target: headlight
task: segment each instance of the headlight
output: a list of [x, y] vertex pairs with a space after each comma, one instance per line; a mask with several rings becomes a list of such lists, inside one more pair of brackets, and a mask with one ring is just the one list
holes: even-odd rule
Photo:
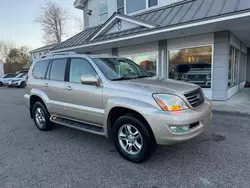
[[211, 74], [208, 74], [206, 77], [207, 80], [211, 80]]
[[182, 80], [187, 80], [187, 74], [184, 73], [182, 76]]
[[186, 103], [179, 97], [174, 95], [168, 94], [154, 94], [153, 97], [157, 103], [162, 109], [162, 110], [167, 111], [179, 111], [183, 110], [188, 109], [188, 107]]

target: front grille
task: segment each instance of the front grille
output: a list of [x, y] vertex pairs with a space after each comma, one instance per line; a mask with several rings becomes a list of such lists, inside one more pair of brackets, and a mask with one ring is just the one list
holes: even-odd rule
[[206, 79], [206, 75], [187, 75], [188, 80], [191, 81], [205, 81]]
[[187, 98], [188, 102], [192, 105], [191, 106], [195, 108], [203, 104], [204, 102], [204, 98], [203, 93], [201, 89], [202, 88], [199, 88], [195, 90], [185, 94], [183, 95]]

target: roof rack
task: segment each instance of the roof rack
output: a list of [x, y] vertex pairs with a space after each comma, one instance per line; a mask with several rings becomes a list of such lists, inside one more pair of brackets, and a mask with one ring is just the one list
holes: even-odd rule
[[59, 53], [55, 52], [51, 52], [50, 54], [42, 56], [42, 58], [53, 56], [67, 55], [74, 55], [78, 53], [73, 52], [57, 52]]

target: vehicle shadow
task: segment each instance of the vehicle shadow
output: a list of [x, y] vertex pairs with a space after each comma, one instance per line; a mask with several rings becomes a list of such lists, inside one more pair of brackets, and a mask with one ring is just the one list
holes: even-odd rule
[[[221, 135], [216, 135], [213, 133], [208, 132], [204, 132], [199, 136], [191, 140], [186, 142], [173, 145], [165, 146], [157, 146], [150, 159], [141, 164], [145, 164], [148, 166], [158, 165], [163, 163], [167, 161], [174, 161], [179, 159], [188, 158], [192, 158], [194, 161], [196, 157], [199, 158], [202, 154], [202, 156], [206, 154], [207, 150], [214, 142], [218, 142], [223, 141], [227, 138]], [[53, 129], [54, 134], [59, 134], [66, 139], [68, 139], [75, 144], [78, 145], [80, 144], [83, 147], [93, 147], [101, 153], [99, 160], [102, 160], [102, 156], [106, 155], [107, 157], [110, 156], [115, 157], [115, 161], [125, 161], [118, 153], [113, 145], [111, 140], [104, 137], [81, 131], [65, 127], [59, 125], [55, 125], [55, 129]]]

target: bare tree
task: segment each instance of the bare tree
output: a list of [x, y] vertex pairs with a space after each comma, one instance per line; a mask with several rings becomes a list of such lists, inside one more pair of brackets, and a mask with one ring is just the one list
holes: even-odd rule
[[84, 28], [84, 22], [82, 17], [74, 17], [75, 27], [76, 32], [81, 32]]
[[5, 62], [8, 55], [11, 49], [14, 48], [15, 45], [14, 44], [11, 40], [7, 39], [3, 39], [1, 40], [0, 41], [0, 61]]
[[43, 37], [44, 41], [48, 44], [59, 42], [61, 42], [63, 37], [67, 32], [66, 26], [67, 22], [70, 18], [68, 14], [68, 11], [62, 7], [58, 4], [50, 1], [46, 1], [44, 6], [42, 7], [41, 8], [41, 13], [35, 20], [35, 22], [40, 23], [43, 31]]

